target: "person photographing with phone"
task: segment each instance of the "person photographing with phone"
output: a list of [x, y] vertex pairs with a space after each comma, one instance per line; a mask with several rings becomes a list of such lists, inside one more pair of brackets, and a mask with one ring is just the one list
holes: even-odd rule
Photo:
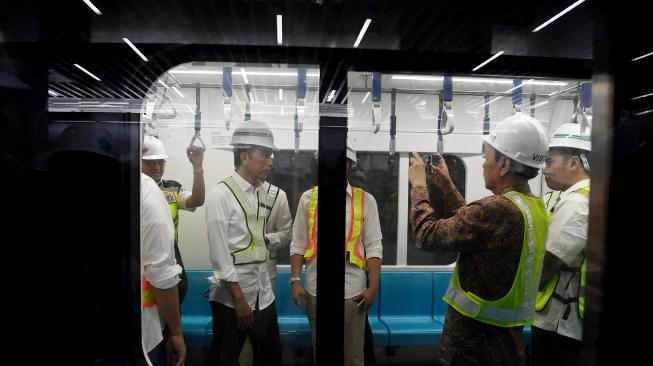
[[494, 194], [468, 204], [454, 186], [442, 155], [435, 155], [432, 164], [433, 173], [432, 182], [442, 190], [444, 199], [454, 215], [446, 219], [438, 219], [436, 210], [431, 206], [426, 183], [424, 160], [414, 152], [410, 160], [409, 177], [411, 187], [409, 219], [417, 247], [429, 250], [458, 251], [458, 257], [453, 275], [443, 300], [448, 304], [439, 350], [439, 365], [524, 365], [526, 357], [522, 336], [523, 326], [532, 323], [535, 315], [535, 302], [544, 256], [549, 216], [542, 199], [531, 192], [528, 181], [537, 176], [546, 159], [548, 147], [548, 136], [542, 124], [527, 115], [518, 113], [500, 122], [492, 134], [483, 136], [483, 174], [485, 187]]
[[[346, 191], [346, 231], [343, 236], [346, 251], [344, 304], [345, 310], [344, 358], [346, 366], [364, 366], [364, 348], [366, 313], [375, 301], [378, 292], [382, 255], [382, 236], [376, 200], [372, 195], [360, 188], [353, 187], [347, 182]], [[311, 328], [312, 340], [315, 348], [316, 324], [317, 262], [318, 247], [317, 238], [317, 214], [318, 186], [302, 193], [293, 226], [293, 238], [290, 246], [291, 264], [291, 294], [296, 305], [305, 307]], [[357, 162], [356, 151], [347, 142], [347, 173], [348, 181]], [[300, 281], [301, 269], [306, 263], [306, 274], [303, 288]], [[322, 243], [319, 245], [344, 245], [340, 243]], [[366, 272], [369, 272], [369, 286], [366, 286]]]

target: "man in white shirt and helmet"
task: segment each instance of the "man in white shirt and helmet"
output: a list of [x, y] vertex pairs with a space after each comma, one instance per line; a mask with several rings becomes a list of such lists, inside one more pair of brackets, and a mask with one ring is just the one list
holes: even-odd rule
[[532, 327], [533, 339], [533, 365], [579, 365], [579, 352], [582, 345], [582, 326], [584, 314], [584, 296], [586, 265], [585, 249], [587, 241], [588, 215], [589, 211], [591, 138], [589, 129], [582, 131], [581, 125], [576, 123], [567, 123], [562, 125], [554, 132], [549, 145], [549, 153], [543, 173], [548, 187], [554, 190], [546, 199], [547, 207], [552, 214], [546, 245], [546, 250], [540, 287], [536, 303], [536, 316]]
[[273, 166], [274, 137], [269, 127], [263, 122], [251, 120], [243, 122], [233, 133], [231, 144], [233, 148], [235, 172], [220, 181], [207, 196], [206, 215], [210, 258], [213, 269], [212, 286], [209, 299], [212, 311], [213, 338], [210, 348], [208, 364], [233, 366], [238, 365], [239, 354], [248, 336], [252, 344], [254, 365], [279, 365], [281, 361], [281, 349], [275, 299], [268, 272], [269, 254], [265, 239], [265, 226], [267, 217], [266, 194], [261, 188]]
[[[344, 360], [346, 366], [364, 366], [364, 349], [366, 313], [375, 300], [378, 290], [382, 256], [382, 235], [376, 201], [372, 195], [361, 188], [354, 187], [347, 183], [346, 190], [346, 231], [343, 236], [345, 240], [345, 282], [344, 301], [345, 313]], [[291, 292], [294, 302], [299, 306], [305, 306], [312, 332], [312, 340], [315, 347], [318, 249], [317, 236], [317, 210], [318, 186], [301, 194], [293, 227], [293, 237], [290, 248], [291, 262]], [[351, 145], [347, 142], [347, 174], [348, 180], [357, 162], [356, 152]], [[300, 282], [300, 273], [305, 262], [306, 272], [303, 288]], [[344, 245], [340, 243], [325, 243], [319, 245]], [[369, 273], [369, 287], [366, 283], [366, 273]]]

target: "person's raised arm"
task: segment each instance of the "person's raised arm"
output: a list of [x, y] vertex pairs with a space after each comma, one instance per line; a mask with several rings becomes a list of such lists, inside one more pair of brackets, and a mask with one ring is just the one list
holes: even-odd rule
[[186, 199], [186, 207], [191, 208], [198, 207], [203, 205], [205, 201], [205, 185], [202, 165], [203, 161], [204, 153], [203, 149], [196, 147], [189, 147], [187, 150], [187, 156], [193, 167], [193, 177], [192, 194]]

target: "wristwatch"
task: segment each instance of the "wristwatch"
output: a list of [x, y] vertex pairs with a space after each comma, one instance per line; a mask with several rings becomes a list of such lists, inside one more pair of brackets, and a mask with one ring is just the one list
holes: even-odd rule
[[289, 280], [289, 284], [293, 285], [291, 284], [296, 281], [300, 281], [300, 277], [291, 277]]

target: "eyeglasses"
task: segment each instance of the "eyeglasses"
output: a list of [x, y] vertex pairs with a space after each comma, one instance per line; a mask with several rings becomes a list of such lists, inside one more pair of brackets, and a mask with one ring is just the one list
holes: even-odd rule
[[274, 155], [273, 151], [267, 150], [261, 150], [255, 149], [253, 150], [257, 152], [265, 159], [274, 159]]
[[166, 162], [165, 160], [151, 160], [143, 159], [143, 164], [149, 166], [147, 167], [152, 167], [156, 165], [163, 167], [165, 166]]

